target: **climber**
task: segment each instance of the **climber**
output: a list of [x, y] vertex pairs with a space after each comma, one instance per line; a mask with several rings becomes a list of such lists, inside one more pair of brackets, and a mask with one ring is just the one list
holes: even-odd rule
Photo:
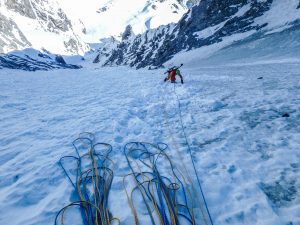
[[180, 77], [182, 85], [183, 83], [183, 78], [179, 69], [183, 64], [182, 64], [178, 67], [173, 67], [167, 70], [169, 71], [165, 72], [166, 75], [166, 73], [168, 74], [166, 78], [165, 77], [164, 82], [168, 81], [166, 80], [171, 80], [171, 83], [176, 83], [176, 75], [178, 75]]

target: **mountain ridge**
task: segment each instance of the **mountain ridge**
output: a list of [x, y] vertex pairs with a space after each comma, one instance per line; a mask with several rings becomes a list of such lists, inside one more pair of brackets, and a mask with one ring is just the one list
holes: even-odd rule
[[109, 49], [110, 55], [107, 49], [100, 49], [95, 61], [102, 64], [103, 66], [128, 65], [137, 69], [145, 67], [160, 67], [169, 60], [176, 54], [183, 51], [188, 51], [221, 42], [227, 38], [232, 37], [232, 41], [229, 44], [260, 32], [263, 35], [273, 29], [283, 28], [287, 25], [293, 27], [293, 23], [297, 24], [300, 18], [299, 8], [296, 12], [298, 2], [294, 0], [289, 0], [290, 5], [285, 7], [292, 12], [290, 18], [281, 18], [277, 22], [271, 17], [285, 4], [277, 0], [264, 0], [258, 1], [254, 0], [250, 1], [244, 0], [228, 0], [224, 1], [218, 0], [202, 0], [199, 4], [193, 7], [189, 12], [185, 14], [177, 24], [172, 24], [148, 31], [141, 35], [137, 35], [129, 40], [122, 41], [118, 44]]

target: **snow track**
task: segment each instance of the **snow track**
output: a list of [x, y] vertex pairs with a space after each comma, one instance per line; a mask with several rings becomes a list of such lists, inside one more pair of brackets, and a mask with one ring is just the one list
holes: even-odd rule
[[[123, 148], [126, 143], [132, 141], [167, 142], [174, 153], [172, 157], [178, 166], [186, 165], [188, 171], [192, 171], [191, 165], [179, 120], [178, 104], [171, 83], [163, 83], [163, 71], [132, 70], [127, 68], [93, 68], [75, 70], [60, 70], [34, 73], [14, 70], [0, 70], [0, 224], [19, 225], [53, 224], [56, 213], [72, 200], [72, 187], [57, 164], [60, 157], [74, 154], [71, 142], [82, 132], [87, 131], [95, 133], [97, 141], [109, 143], [113, 146], [112, 159], [115, 163], [115, 175], [111, 190], [109, 207], [113, 215], [120, 218], [123, 225], [133, 225], [133, 219], [122, 184], [123, 176], [129, 172], [123, 153]], [[289, 223], [300, 224], [300, 184], [297, 178], [300, 174], [299, 154], [300, 138], [300, 85], [300, 65], [296, 63], [279, 63], [281, 64], [248, 65], [182, 69], [186, 84], [176, 84], [176, 91], [180, 99], [182, 108], [183, 122], [192, 151], [196, 160], [197, 169], [210, 211], [215, 224], [269, 224], [280, 225]]]

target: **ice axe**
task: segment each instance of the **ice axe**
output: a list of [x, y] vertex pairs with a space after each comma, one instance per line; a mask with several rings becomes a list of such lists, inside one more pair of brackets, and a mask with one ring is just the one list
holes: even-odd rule
[[181, 63], [179, 67], [173, 67], [173, 69], [178, 69], [182, 67], [183, 65], [183, 63]]
[[183, 65], [183, 63], [181, 63], [179, 67], [175, 67], [175, 66], [171, 68], [170, 68], [163, 74], [166, 74], [170, 71], [174, 69], [176, 69], [176, 70], [182, 67]]

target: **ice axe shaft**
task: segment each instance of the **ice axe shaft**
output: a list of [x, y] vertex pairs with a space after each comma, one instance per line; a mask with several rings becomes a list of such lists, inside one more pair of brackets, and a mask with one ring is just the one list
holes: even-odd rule
[[175, 67], [175, 66], [169, 69], [168, 68], [168, 72], [167, 70], [164, 74], [166, 74], [171, 70], [177, 69], [176, 70], [182, 67], [183, 66], [182, 62], [181, 65], [177, 67]]

